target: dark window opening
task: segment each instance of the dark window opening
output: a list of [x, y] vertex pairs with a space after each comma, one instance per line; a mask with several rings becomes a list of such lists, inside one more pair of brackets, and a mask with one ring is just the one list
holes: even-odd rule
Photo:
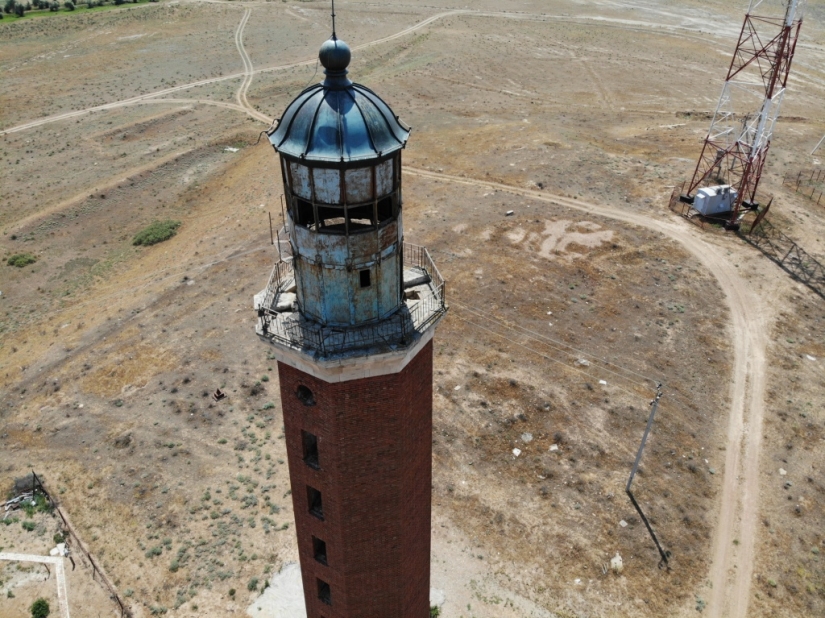
[[317, 585], [318, 597], [320, 601], [328, 605], [332, 605], [331, 596], [330, 586], [325, 582], [317, 578]]
[[325, 565], [328, 565], [327, 558], [326, 543], [314, 536], [312, 536], [313, 546], [313, 553], [315, 560]]
[[293, 214], [296, 224], [308, 227], [313, 226], [315, 222], [312, 204], [308, 201], [296, 197], [294, 200]]
[[393, 205], [393, 199], [389, 196], [378, 201], [377, 208], [378, 222], [380, 223], [390, 219], [395, 216]]
[[316, 403], [313, 392], [307, 387], [303, 385], [299, 385], [296, 392], [297, 397], [304, 405], [309, 406], [314, 406]]
[[312, 468], [319, 469], [318, 444], [316, 436], [312, 434], [302, 430], [303, 458], [304, 462]]
[[322, 520], [324, 519], [322, 499], [321, 492], [311, 487], [307, 486], [308, 509], [309, 513]]
[[371, 270], [368, 269], [359, 271], [360, 287], [365, 288], [371, 286], [371, 276], [370, 271]]
[[319, 223], [318, 228], [326, 232], [333, 233], [345, 233], [345, 226], [344, 211], [342, 207], [319, 206], [317, 208]]
[[350, 232], [355, 232], [369, 228], [374, 226], [374, 212], [372, 203], [367, 205], [348, 207], [347, 214]]

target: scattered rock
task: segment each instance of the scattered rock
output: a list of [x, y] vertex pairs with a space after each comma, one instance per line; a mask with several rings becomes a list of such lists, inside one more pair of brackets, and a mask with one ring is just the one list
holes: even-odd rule
[[624, 521], [626, 520], [621, 520], [619, 523], [620, 527], [624, 528], [628, 526], [628, 522]]
[[114, 439], [114, 446], [121, 449], [126, 448], [131, 444], [132, 440], [131, 433], [126, 433]]
[[578, 359], [576, 362], [578, 365], [586, 367], [590, 366], [590, 362], [585, 359]]
[[514, 448], [512, 452], [515, 457], [519, 457], [522, 451], [520, 449], [516, 448]]
[[613, 572], [617, 575], [622, 573], [623, 569], [623, 560], [618, 551], [615, 556], [611, 559], [610, 563], [610, 567]]
[[512, 216], [514, 215], [514, 211], [512, 210], [508, 210], [510, 211], [507, 211], [505, 216]]
[[559, 446], [556, 444], [554, 444], [549, 447], [549, 451], [554, 452], [552, 451], [557, 451], [559, 450]]
[[533, 439], [533, 437], [532, 433], [527, 432], [529, 433], [523, 433], [521, 437], [522, 441], [526, 443], [530, 443]]
[[779, 474], [780, 476], [784, 476], [787, 475], [787, 471], [785, 469], [781, 468], [779, 468]]

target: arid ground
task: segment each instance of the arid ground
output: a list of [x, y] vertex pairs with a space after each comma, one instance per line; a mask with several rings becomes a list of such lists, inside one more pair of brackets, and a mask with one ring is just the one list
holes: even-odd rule
[[[337, 2], [337, 33], [354, 48], [350, 76], [380, 93], [414, 130], [403, 159], [406, 241], [428, 247], [448, 283], [449, 313], [436, 332], [432, 587], [445, 591], [444, 618], [584, 616], [825, 616], [825, 306], [822, 293], [795, 280], [738, 235], [692, 225], [666, 208], [672, 187], [692, 174], [736, 42], [746, 3], [708, 0], [402, 2]], [[263, 288], [278, 252], [270, 243], [269, 213], [280, 226], [280, 178], [274, 152], [260, 135], [304, 86], [320, 79], [316, 51], [330, 33], [328, 2], [165, 1], [0, 24], [0, 490], [33, 469], [43, 478], [135, 616], [243, 616], [272, 574], [297, 559], [275, 362], [254, 333], [253, 295]], [[770, 220], [820, 261], [825, 261], [825, 208], [782, 186], [783, 174], [823, 165], [810, 151], [825, 132], [825, 0], [810, 0], [762, 188], [775, 196]], [[33, 598], [56, 594], [42, 572], [24, 563], [0, 563], [0, 616], [26, 616]], [[58, 526], [54, 516], [18, 514], [20, 521], [0, 526], [0, 552], [47, 553]], [[77, 550], [77, 570], [66, 574], [72, 616], [120, 615]], [[667, 570], [624, 489], [659, 381], [664, 393], [634, 490], [671, 560]], [[134, 235], [154, 220], [181, 221], [177, 236], [151, 248], [132, 245]], [[19, 269], [6, 261], [24, 252], [38, 260]], [[618, 551], [625, 566], [619, 575], [605, 568]], [[229, 396], [216, 404], [209, 396], [218, 387]]]

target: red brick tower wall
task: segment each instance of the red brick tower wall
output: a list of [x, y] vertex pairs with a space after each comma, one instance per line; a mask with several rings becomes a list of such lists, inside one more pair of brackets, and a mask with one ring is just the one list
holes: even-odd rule
[[[432, 457], [432, 342], [427, 343], [401, 373], [331, 384], [279, 362], [279, 371], [286, 442], [300, 558], [308, 618], [425, 618], [429, 617]], [[317, 437], [318, 468], [304, 461], [307, 434]], [[310, 512], [308, 486], [320, 492], [324, 519]], [[313, 537], [325, 543], [327, 564], [317, 561]], [[297, 395], [300, 385], [311, 390], [315, 405], [306, 405]], [[329, 604], [319, 598], [319, 580], [329, 585]]]

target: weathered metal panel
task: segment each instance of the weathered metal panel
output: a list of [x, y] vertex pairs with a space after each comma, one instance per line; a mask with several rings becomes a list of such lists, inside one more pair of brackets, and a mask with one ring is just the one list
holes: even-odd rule
[[378, 234], [379, 237], [378, 242], [379, 251], [384, 251], [389, 246], [399, 241], [398, 228], [398, 223], [394, 221], [379, 229]]
[[343, 325], [351, 324], [350, 284], [350, 273], [344, 269], [336, 269], [324, 268], [324, 296], [326, 305], [325, 309], [327, 317], [329, 323]]
[[342, 267], [346, 265], [348, 256], [347, 237], [343, 235], [327, 234], [314, 234], [314, 255], [320, 256], [321, 262], [327, 265], [334, 265]]
[[379, 276], [378, 271], [380, 267], [374, 266], [370, 269], [371, 281], [371, 286], [363, 288], [360, 287], [360, 269], [353, 269], [350, 274], [348, 284], [352, 292], [353, 302], [353, 318], [355, 323], [378, 319], [378, 298], [376, 292], [376, 288]]
[[316, 168], [312, 170], [315, 189], [315, 198], [317, 202], [329, 204], [341, 204], [341, 182], [340, 171], [335, 169], [320, 168]]
[[390, 159], [377, 166], [376, 171], [376, 190], [377, 196], [383, 196], [393, 192], [393, 159]]
[[399, 306], [400, 302], [400, 278], [399, 274], [400, 258], [401, 251], [396, 251], [393, 255], [381, 262], [379, 292], [380, 316], [386, 315]]
[[372, 190], [372, 168], [358, 168], [345, 171], [347, 203], [359, 203], [371, 201], [373, 199]]
[[374, 229], [367, 232], [363, 232], [351, 235], [349, 240], [350, 250], [350, 254], [354, 263], [362, 263], [374, 260], [380, 251], [379, 236]]
[[300, 306], [305, 314], [317, 320], [325, 321], [324, 300], [326, 292], [323, 277], [323, 267], [307, 261], [302, 261], [298, 274], [298, 289], [302, 291], [302, 301]]
[[307, 167], [294, 162], [289, 163], [293, 185], [292, 190], [295, 194], [307, 200], [312, 200], [312, 192], [310, 180], [310, 169]]

